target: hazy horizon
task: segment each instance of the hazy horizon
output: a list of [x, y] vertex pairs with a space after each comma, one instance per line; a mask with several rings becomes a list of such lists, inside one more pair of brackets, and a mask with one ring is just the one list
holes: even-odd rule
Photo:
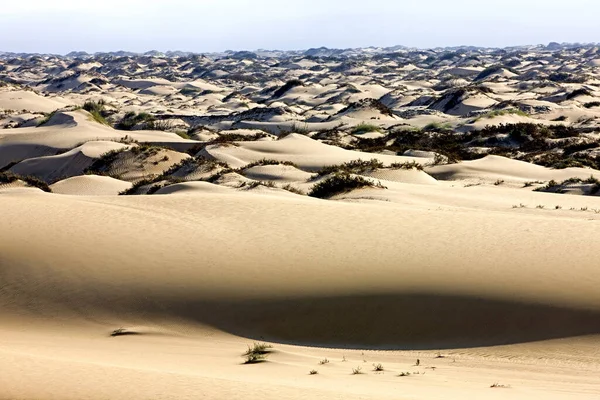
[[371, 0], [367, 5], [358, 0], [320, 2], [316, 0], [308, 0], [285, 3], [272, 0], [245, 1], [241, 0], [207, 0], [194, 2], [181, 0], [147, 2], [139, 0], [122, 1], [105, 0], [101, 6], [69, 0], [45, 1], [32, 0], [4, 4], [0, 22], [0, 34], [4, 38], [0, 52], [67, 54], [72, 51], [100, 52], [127, 51], [142, 53], [150, 50], [195, 52], [199, 53], [264, 49], [273, 50], [301, 50], [317, 47], [341, 48], [405, 46], [419, 48], [453, 47], [462, 46], [499, 47], [546, 44], [550, 42], [569, 43], [591, 43], [599, 41], [600, 29], [595, 20], [600, 4], [591, 0], [572, 0], [567, 8], [559, 1], [530, 1], [504, 0], [501, 6], [487, 6], [476, 0], [456, 0], [451, 3], [441, 0], [433, 0], [422, 6], [382, 0]]

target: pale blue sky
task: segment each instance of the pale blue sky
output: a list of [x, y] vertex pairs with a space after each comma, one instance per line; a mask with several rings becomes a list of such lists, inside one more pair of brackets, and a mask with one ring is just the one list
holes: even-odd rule
[[202, 52], [229, 50], [278, 49], [302, 49], [324, 46], [337, 48], [404, 45], [424, 48], [461, 45], [500, 46], [556, 42], [600, 42], [600, 25], [597, 20], [600, 10], [600, 0], [501, 0], [497, 1], [475, 0], [263, 0], [171, 0], [167, 1], [135, 0], [20, 0], [2, 4], [0, 11], [0, 51], [66, 53], [73, 50], [98, 51], [115, 51], [180, 50]]

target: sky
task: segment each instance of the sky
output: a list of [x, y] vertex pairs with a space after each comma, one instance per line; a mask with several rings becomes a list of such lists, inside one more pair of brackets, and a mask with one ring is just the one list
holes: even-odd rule
[[596, 21], [600, 11], [600, 1], [596, 0], [340, 0], [155, 0], [10, 0], [0, 7], [0, 51], [49, 53], [64, 54], [74, 50], [91, 52], [124, 50], [137, 52], [177, 50], [199, 52], [266, 49], [297, 50], [323, 46], [333, 48], [404, 45], [411, 47], [428, 48], [465, 45], [496, 47], [554, 42], [600, 42], [600, 24]]

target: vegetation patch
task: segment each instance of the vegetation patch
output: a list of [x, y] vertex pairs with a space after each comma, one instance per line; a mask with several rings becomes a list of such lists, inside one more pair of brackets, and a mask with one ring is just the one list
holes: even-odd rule
[[50, 193], [52, 192], [50, 188], [47, 183], [33, 176], [23, 176], [15, 174], [8, 172], [0, 172], [0, 184], [8, 184], [12, 183], [16, 181], [21, 181], [30, 186], [38, 188], [46, 192]]
[[109, 114], [105, 108], [106, 104], [105, 100], [101, 100], [97, 102], [89, 100], [84, 103], [82, 107], [85, 111], [89, 112], [93, 120], [101, 124], [106, 125], [110, 125], [106, 119]]
[[375, 125], [363, 123], [356, 126], [352, 129], [351, 133], [355, 135], [358, 134], [362, 134], [372, 132], [382, 132], [382, 130], [379, 126]]
[[272, 351], [272, 346], [264, 343], [254, 343], [253, 345], [249, 345], [247, 351], [241, 355], [245, 358], [244, 364], [254, 364], [264, 362], [266, 361], [268, 356]]
[[353, 176], [347, 173], [336, 173], [336, 174], [314, 185], [308, 195], [312, 197], [327, 199], [339, 194], [346, 193], [356, 189], [367, 188], [373, 188], [388, 189], [379, 182], [375, 183], [372, 181], [359, 176]]
[[384, 168], [384, 164], [375, 158], [368, 161], [360, 160], [362, 159], [355, 160], [339, 165], [326, 166], [319, 170], [314, 178], [325, 176], [335, 173], [350, 174], [361, 174], [367, 172], [373, 171]]
[[41, 120], [37, 123], [37, 127], [43, 126], [44, 125], [56, 114], [58, 110], [56, 110], [50, 113], [45, 113], [43, 119]]

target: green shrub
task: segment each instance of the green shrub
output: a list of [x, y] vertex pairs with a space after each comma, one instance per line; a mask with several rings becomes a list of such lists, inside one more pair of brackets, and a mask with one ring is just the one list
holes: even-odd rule
[[91, 100], [87, 100], [82, 107], [84, 110], [90, 113], [93, 120], [101, 124], [105, 125], [109, 125], [108, 121], [104, 118], [108, 115], [105, 108], [106, 103], [102, 100], [96, 102]]
[[373, 171], [379, 169], [384, 168], [384, 164], [375, 158], [368, 161], [360, 160], [362, 159], [355, 160], [339, 165], [326, 166], [317, 172], [317, 176], [325, 176], [334, 173], [344, 173], [351, 174], [349, 173], [360, 174], [369, 171]]
[[370, 124], [361, 123], [353, 128], [351, 132], [353, 134], [359, 134], [371, 132], [382, 132], [382, 129], [378, 126]]
[[44, 118], [37, 123], [37, 127], [43, 126], [44, 125], [56, 114], [58, 110], [56, 110], [50, 113], [46, 113], [44, 114]]
[[327, 199], [335, 195], [349, 192], [356, 189], [365, 188], [380, 188], [387, 189], [380, 182], [375, 183], [360, 176], [352, 176], [347, 173], [336, 173], [336, 174], [314, 185], [308, 195], [312, 197]]

